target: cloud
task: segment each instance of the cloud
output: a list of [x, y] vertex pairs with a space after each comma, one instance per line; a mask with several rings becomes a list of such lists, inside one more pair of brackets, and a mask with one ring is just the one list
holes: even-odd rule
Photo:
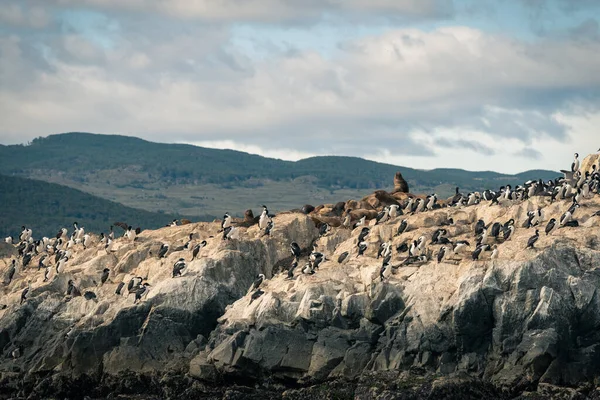
[[3, 3], [0, 9], [0, 22], [6, 24], [18, 27], [23, 27], [39, 29], [47, 26], [51, 19], [47, 12], [43, 7], [37, 6], [24, 8], [24, 6], [18, 3], [9, 2]]
[[[592, 40], [572, 40], [569, 36], [523, 40], [464, 26], [352, 30], [352, 35], [336, 37], [331, 52], [315, 51], [320, 37], [313, 37], [302, 46], [274, 44], [258, 55], [251, 42], [241, 43], [229, 25], [217, 23], [227, 0], [200, 18], [202, 1], [171, 2], [172, 13], [190, 13], [190, 17], [208, 19], [202, 22], [161, 17], [164, 2], [139, 0], [131, 2], [87, 1], [96, 11], [65, 1], [52, 3], [64, 8], [41, 35], [17, 30], [8, 34], [0, 31], [0, 121], [0, 143], [23, 142], [37, 136], [68, 131], [86, 131], [135, 135], [159, 142], [203, 143], [212, 146], [222, 145], [259, 154], [292, 157], [317, 154], [355, 155], [431, 168], [432, 158], [440, 166], [460, 166], [472, 169], [500, 169], [486, 164], [514, 156], [515, 149], [563, 146], [578, 139], [581, 131], [573, 130], [575, 116], [588, 114], [573, 104], [598, 105], [600, 96], [600, 43]], [[391, 13], [425, 16], [448, 12], [450, 2], [369, 2], [357, 0], [348, 2], [304, 2], [296, 16], [306, 18], [334, 10], [347, 13]], [[273, 7], [233, 10], [228, 20], [272, 21], [289, 12], [293, 1], [268, 0]], [[514, 157], [519, 163], [501, 168], [528, 166], [526, 159]], [[548, 166], [557, 161], [542, 153]], [[472, 156], [477, 160], [476, 168], [466, 159]], [[579, 122], [580, 127], [590, 136], [591, 131]], [[592, 22], [582, 27], [593, 32]], [[312, 27], [304, 27], [309, 38]]]
[[272, 23], [293, 22], [305, 22], [319, 20], [325, 15], [338, 14], [344, 14], [348, 16], [361, 16], [363, 19], [368, 16], [384, 16], [392, 18], [445, 18], [451, 15], [453, 11], [453, 0], [447, 0], [284, 0], [168, 0], [132, 0], [128, 1], [112, 0], [53, 0], [55, 4], [77, 7], [85, 6], [97, 8], [101, 10], [124, 10], [151, 13], [158, 13], [184, 19], [196, 19], [208, 21], [227, 22], [268, 22]]
[[469, 149], [481, 154], [490, 155], [495, 154], [495, 151], [491, 148], [478, 142], [474, 142], [461, 139], [451, 139], [441, 138], [436, 140], [436, 145], [440, 147]]
[[541, 160], [543, 157], [542, 153], [530, 147], [525, 147], [520, 150], [514, 153], [513, 154], [518, 157], [527, 158], [525, 159]]

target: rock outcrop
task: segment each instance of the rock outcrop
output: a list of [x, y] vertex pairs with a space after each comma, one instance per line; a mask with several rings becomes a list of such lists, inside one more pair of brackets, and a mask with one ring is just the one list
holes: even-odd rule
[[[44, 281], [44, 268], [38, 270], [39, 255], [25, 269], [20, 264], [11, 283], [3, 286], [0, 314], [0, 383], [6, 396], [57, 397], [82, 397], [81, 388], [88, 388], [87, 396], [105, 397], [114, 394], [145, 393], [167, 398], [203, 396], [209, 398], [318, 398], [327, 393], [336, 398], [499, 398], [537, 396], [600, 396], [595, 388], [600, 374], [600, 216], [593, 215], [600, 209], [600, 197], [584, 199], [575, 214], [579, 227], [560, 227], [547, 236], [543, 232], [546, 222], [563, 214], [571, 203], [542, 197], [494, 206], [486, 204], [440, 209], [397, 218], [375, 225], [371, 219], [365, 255], [357, 256], [357, 238], [362, 227], [350, 230], [331, 222], [332, 230], [321, 236], [314, 223], [330, 222], [350, 203], [321, 206], [308, 215], [300, 211], [276, 215], [271, 236], [264, 236], [257, 225], [240, 223], [233, 240], [223, 240], [219, 223], [195, 223], [143, 232], [132, 242], [125, 238], [118, 238], [112, 252], [107, 253], [102, 246], [75, 246], [63, 272], [57, 273], [51, 260], [49, 280]], [[493, 260], [488, 250], [474, 261], [474, 224], [479, 220], [503, 223], [513, 218], [517, 227], [509, 241], [485, 239], [490, 246], [497, 246], [499, 256]], [[469, 250], [456, 254], [449, 250], [440, 264], [434, 260], [442, 245], [430, 244], [433, 232], [452, 217], [454, 224], [446, 227], [450, 241], [469, 240]], [[378, 192], [358, 202], [352, 212], [373, 218], [381, 206], [395, 203], [398, 197]], [[424, 236], [429, 260], [410, 264], [396, 248]], [[532, 250], [525, 247], [535, 229], [520, 228], [528, 212], [542, 208], [541, 237]], [[117, 285], [138, 276], [150, 284], [148, 292], [137, 303], [126, 288], [117, 296]], [[393, 274], [381, 280], [378, 250], [382, 242], [391, 242]], [[326, 256], [313, 276], [300, 273], [314, 245]], [[0, 272], [4, 274], [17, 254], [12, 246], [1, 246]], [[289, 243], [296, 241], [303, 251], [292, 280], [286, 271], [293, 261]], [[265, 274], [261, 296], [254, 298], [249, 288], [258, 274]], [[93, 292], [96, 298], [64, 295], [71, 279], [80, 293]], [[183, 257], [187, 265], [181, 277], [172, 277], [174, 263]], [[193, 261], [190, 248], [204, 240], [208, 242]], [[164, 258], [157, 258], [162, 242], [171, 246]], [[109, 281], [100, 284], [103, 268], [110, 269]], [[397, 229], [404, 218], [409, 228], [398, 236]], [[189, 249], [182, 248], [191, 233], [193, 238]], [[337, 259], [344, 251], [350, 254], [340, 264]], [[223, 382], [236, 382], [237, 386], [224, 386]], [[21, 297], [30, 282], [31, 290]]]

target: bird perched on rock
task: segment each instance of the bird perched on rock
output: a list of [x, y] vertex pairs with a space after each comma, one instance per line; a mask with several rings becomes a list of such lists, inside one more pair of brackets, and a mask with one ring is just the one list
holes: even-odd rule
[[260, 289], [257, 289], [251, 296], [249, 304], [256, 300], [265, 293], [265, 292]]
[[269, 218], [265, 229], [264, 236], [270, 236], [271, 233], [274, 227], [274, 223], [273, 219]]
[[222, 240], [231, 240], [236, 229], [235, 227], [230, 225], [223, 230], [223, 233]]
[[341, 253], [337, 260], [337, 262], [341, 264], [342, 263], [346, 260], [350, 252], [346, 251], [342, 253]]
[[31, 280], [28, 281], [28, 286], [22, 291], [20, 300], [20, 304], [22, 304], [27, 298], [27, 296], [31, 288]]
[[258, 221], [259, 229], [261, 230], [266, 229], [269, 219], [268, 210], [266, 206], [262, 204], [263, 210], [259, 218], [259, 223]]
[[578, 153], [575, 153], [574, 156], [574, 160], [572, 163], [571, 168], [571, 172], [576, 172], [578, 171], [580, 166], [580, 162], [578, 158], [579, 157]]
[[187, 266], [184, 259], [182, 258], [179, 259], [179, 260], [174, 263], [172, 275], [173, 278], [177, 276], [181, 276], [182, 274], [183, 268], [184, 270]]
[[472, 254], [472, 259], [474, 260], [478, 260], [482, 252], [485, 251], [489, 250], [490, 246], [486, 244], [482, 244], [475, 249]]
[[379, 212], [376, 217], [376, 221], [375, 225], [382, 223], [384, 223], [389, 217], [389, 207], [387, 206], [385, 206], [382, 211]]
[[539, 237], [539, 230], [536, 229], [535, 234], [529, 238], [526, 248], [531, 248], [533, 249], [536, 242], [538, 241]]
[[389, 263], [389, 259], [387, 262], [384, 261], [381, 267], [379, 273], [381, 283], [382, 282], [391, 275], [392, 271], [392, 267]]
[[81, 294], [74, 284], [74, 281], [69, 279], [66, 294], [68, 296], [74, 297], [82, 295]]
[[397, 230], [396, 235], [396, 236], [400, 235], [406, 231], [408, 227], [408, 223], [406, 219], [402, 220]]
[[368, 235], [370, 231], [371, 230], [367, 227], [363, 227], [361, 230], [360, 234], [359, 234], [357, 242], [359, 243], [364, 241], [364, 240]]
[[143, 279], [142, 277], [138, 276], [136, 277], [132, 277], [129, 282], [127, 286], [127, 289], [129, 294], [133, 292], [139, 288]]
[[287, 277], [286, 279], [292, 279], [294, 275], [294, 271], [295, 269], [298, 265], [298, 260], [296, 259], [295, 258], [293, 262], [291, 265], [288, 270]]
[[300, 258], [301, 254], [301, 250], [299, 246], [296, 242], [292, 242], [290, 246], [291, 251], [292, 255], [296, 258]]
[[494, 245], [492, 248], [492, 253], [490, 257], [490, 259], [497, 259], [498, 257], [499, 251], [497, 245]]
[[108, 280], [110, 272], [110, 269], [108, 268], [104, 268], [101, 277], [101, 285], [102, 285]]
[[203, 240], [203, 241], [195, 245], [192, 250], [192, 260], [194, 260], [197, 256], [202, 248], [206, 246], [207, 244], [206, 240]]
[[357, 257], [363, 255], [366, 250], [368, 246], [369, 245], [365, 242], [360, 242], [358, 245], [358, 252]]
[[164, 258], [166, 255], [170, 247], [168, 243], [162, 243], [160, 248], [158, 252], [158, 258]]
[[383, 242], [380, 246], [378, 252], [376, 259], [377, 258], [378, 259], [381, 257], [385, 258], [386, 257], [391, 253], [391, 244], [388, 242]]
[[86, 291], [85, 293], [84, 291], [83, 297], [87, 300], [95, 300], [97, 297], [95, 293], [91, 291]]
[[326, 223], [324, 223], [320, 226], [319, 231], [319, 235], [321, 236], [325, 236], [331, 229], [331, 227]]
[[115, 294], [120, 295], [121, 295], [121, 291], [125, 284], [124, 282], [120, 282], [117, 287], [116, 292], [115, 290]]
[[147, 295], [147, 294], [149, 290], [150, 284], [146, 282], [138, 288], [137, 289], [135, 292], [134, 304], [135, 304], [141, 300], [143, 296]]
[[444, 258], [446, 250], [446, 247], [444, 246], [442, 246], [439, 251], [437, 257], [437, 263], [440, 263]]
[[547, 236], [555, 229], [556, 225], [556, 220], [555, 218], [551, 218], [548, 223], [545, 229], [545, 232]]
[[221, 229], [224, 230], [232, 225], [232, 217], [228, 214], [230, 213], [225, 213], [221, 225]]
[[260, 285], [261, 285], [265, 278], [265, 275], [263, 274], [258, 274], [255, 280], [251, 286], [249, 290], [250, 291], [252, 291], [258, 289]]

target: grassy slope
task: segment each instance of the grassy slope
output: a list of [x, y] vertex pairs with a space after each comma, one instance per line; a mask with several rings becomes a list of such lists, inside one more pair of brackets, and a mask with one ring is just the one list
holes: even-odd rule
[[2, 207], [0, 211], [0, 238], [10, 235], [17, 236], [22, 225], [29, 227], [35, 232], [36, 237], [53, 235], [62, 227], [70, 227], [75, 220], [88, 231], [92, 231], [98, 233], [102, 231], [107, 232], [111, 224], [116, 221], [125, 222], [135, 227], [139, 226], [143, 229], [148, 228], [157, 228], [163, 226], [176, 217], [166, 214], [155, 213], [131, 208], [70, 188], [58, 185], [30, 179], [0, 175], [0, 203]]
[[274, 211], [298, 207], [306, 203], [317, 204], [362, 197], [376, 189], [391, 189], [395, 172], [400, 170], [408, 182], [412, 192], [438, 193], [441, 197], [448, 197], [457, 185], [464, 192], [494, 188], [507, 184], [515, 185], [532, 178], [552, 179], [558, 174], [551, 171], [531, 171], [512, 176], [488, 171], [476, 172], [453, 169], [438, 169], [425, 171], [374, 162], [354, 157], [313, 157], [295, 162], [277, 160], [235, 151], [211, 149], [187, 145], [154, 143], [131, 137], [112, 135], [98, 135], [83, 133], [67, 133], [36, 139], [30, 145], [0, 146], [0, 167], [5, 174], [23, 176], [66, 185], [132, 207], [155, 211], [182, 213], [189, 215], [222, 215], [226, 210], [240, 215], [244, 209], [257, 207], [266, 202]]

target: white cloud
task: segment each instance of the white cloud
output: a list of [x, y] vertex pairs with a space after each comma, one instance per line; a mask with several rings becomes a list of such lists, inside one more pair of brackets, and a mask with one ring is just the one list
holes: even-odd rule
[[58, 4], [68, 6], [93, 6], [106, 10], [132, 10], [146, 12], [157, 12], [163, 14], [185, 19], [197, 19], [217, 21], [251, 21], [262, 22], [303, 21], [320, 19], [326, 13], [341, 13], [360, 14], [363, 18], [369, 14], [376, 15], [410, 17], [445, 17], [451, 14], [453, 10], [453, 0], [272, 0], [130, 0], [126, 1], [116, 0], [53, 0]]
[[44, 8], [39, 6], [27, 7], [26, 8], [19, 3], [5, 2], [0, 7], [0, 23], [21, 27], [25, 27], [38, 29], [46, 27], [50, 21], [50, 17]]
[[[462, 26], [444, 27], [427, 32], [417, 29], [395, 29], [345, 42], [329, 58], [312, 51], [276, 52], [257, 60], [249, 56], [244, 48], [234, 46], [227, 28], [188, 23], [174, 28], [162, 21], [152, 30], [138, 20], [133, 27], [122, 22], [123, 32], [110, 47], [101, 46], [83, 35], [71, 34], [52, 39], [49, 52], [42, 61], [31, 56], [36, 45], [17, 35], [0, 38], [0, 78], [9, 84], [0, 89], [0, 115], [4, 128], [0, 132], [1, 143], [22, 142], [33, 137], [67, 131], [84, 131], [131, 134], [157, 141], [220, 144], [240, 150], [288, 159], [315, 154], [366, 155], [374, 159], [422, 168], [440, 166], [511, 171], [541, 167], [558, 169], [562, 165], [553, 146], [578, 145], [596, 134], [583, 122], [595, 116], [569, 107], [580, 93], [600, 94], [600, 42], [572, 42], [565, 40], [526, 42]], [[544, 155], [541, 160], [528, 160], [514, 155], [529, 146]], [[343, 6], [359, 10], [367, 3], [356, 0]], [[598, 105], [598, 97], [590, 96], [586, 102]], [[373, 2], [370, 7], [382, 9], [385, 3]], [[393, 3], [408, 6], [416, 2]], [[132, 6], [148, 4], [140, 0]], [[201, 7], [201, 1], [188, 3]], [[448, 143], [458, 144], [448, 150]]]

